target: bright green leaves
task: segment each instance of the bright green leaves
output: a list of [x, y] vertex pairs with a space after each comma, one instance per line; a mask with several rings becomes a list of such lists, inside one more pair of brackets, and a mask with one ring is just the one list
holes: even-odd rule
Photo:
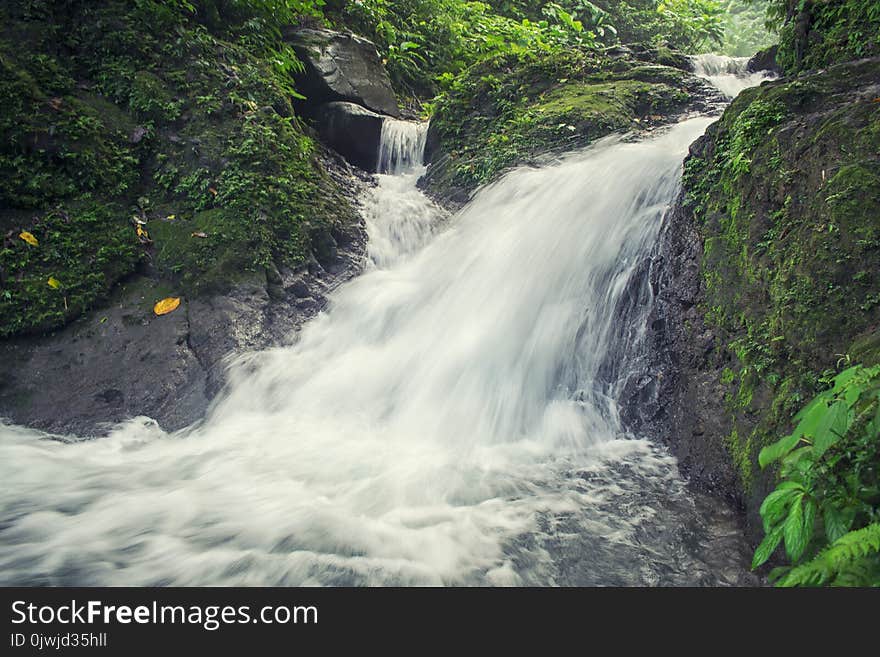
[[767, 561], [776, 549], [782, 539], [784, 525], [780, 524], [771, 529], [766, 535], [755, 551], [751, 568], [755, 569]]
[[840, 440], [849, 428], [853, 417], [850, 405], [841, 399], [828, 406], [824, 413], [820, 422], [815, 431], [814, 452], [814, 457], [818, 459], [829, 448]]
[[796, 432], [762, 449], [759, 455], [759, 464], [762, 468], [774, 461], [778, 460], [788, 454], [801, 440], [801, 435]]
[[834, 584], [841, 585], [863, 585], [880, 579], [880, 540], [875, 530], [865, 531], [865, 526], [875, 527], [880, 513], [880, 486], [877, 467], [880, 460], [880, 367], [854, 366], [834, 377], [832, 388], [819, 394], [795, 416], [796, 426], [792, 434], [761, 450], [759, 461], [762, 467], [779, 462], [781, 482], [765, 499], [760, 508], [766, 537], [755, 551], [752, 567], [756, 568], [768, 560], [780, 544], [784, 543], [786, 557], [795, 567], [784, 567], [774, 571], [782, 586]]
[[784, 541], [786, 553], [791, 561], [795, 561], [802, 556], [811, 538], [816, 511], [816, 503], [808, 497], [803, 486], [798, 483], [787, 481], [765, 498], [760, 510], [764, 524], [766, 535], [754, 556], [752, 567], [756, 568], [766, 562], [780, 543]]
[[[813, 459], [821, 458], [824, 453], [847, 433], [855, 418], [855, 407], [861, 398], [865, 381], [880, 374], [880, 368], [864, 368], [857, 366], [841, 372], [834, 380], [834, 388], [819, 394], [803, 409], [794, 418], [797, 422], [795, 429], [790, 435], [762, 449], [759, 455], [759, 463], [762, 468], [787, 456], [802, 442], [813, 447]], [[874, 418], [880, 417], [876, 412]]]
[[795, 498], [802, 497], [805, 490], [801, 484], [795, 482], [788, 481], [784, 482], [766, 497], [760, 508], [760, 513], [764, 522], [764, 529], [768, 531], [771, 526], [778, 524], [781, 520], [787, 516], [788, 510]]

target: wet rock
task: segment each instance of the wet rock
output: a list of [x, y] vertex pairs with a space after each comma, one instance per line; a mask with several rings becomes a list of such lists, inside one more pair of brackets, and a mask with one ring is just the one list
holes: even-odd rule
[[341, 155], [350, 163], [367, 171], [372, 172], [376, 170], [382, 126], [384, 120], [382, 116], [350, 102], [331, 102], [321, 107], [317, 114], [316, 128], [322, 141]]
[[764, 71], [769, 71], [780, 76], [784, 74], [777, 61], [777, 57], [778, 46], [774, 45], [766, 49], [760, 51], [753, 56], [749, 61], [747, 65], [747, 72], [754, 73]]
[[[686, 203], [688, 179], [678, 202], [666, 217], [651, 264], [651, 284], [655, 297], [647, 329], [647, 369], [665, 371], [656, 395], [647, 396], [637, 387], [627, 391], [623, 413], [630, 428], [664, 439], [679, 460], [682, 471], [697, 488], [733, 499], [745, 508], [749, 539], [756, 543], [763, 535], [758, 508], [775, 483], [775, 471], [757, 467], [757, 453], [764, 435], [779, 436], [790, 430], [786, 416], [772, 412], [780, 389], [766, 376], [754, 384], [748, 405], [730, 408], [739, 391], [739, 380], [729, 376], [742, 368], [732, 344], [748, 336], [745, 320], [720, 325], [707, 319], [707, 310], [720, 303], [723, 314], [746, 318], [755, 326], [794, 292], [768, 294], [761, 269], [749, 270], [756, 283], [746, 285], [737, 269], [732, 266], [711, 290], [706, 284], [715, 262], [727, 262], [728, 252], [755, 252], [780, 215], [794, 225], [820, 225], [832, 215], [841, 235], [855, 235], [874, 220], [875, 176], [844, 178], [849, 195], [861, 200], [843, 210], [823, 202], [831, 196], [829, 171], [874, 171], [876, 152], [867, 127], [873, 120], [869, 103], [880, 94], [877, 81], [880, 57], [843, 64], [790, 81], [782, 79], [743, 93], [690, 149], [691, 157], [705, 161], [707, 173], [740, 113], [757, 101], [784, 103], [787, 112], [773, 127], [771, 147], [750, 152], [752, 173], [739, 178], [731, 193], [711, 172], [691, 184], [710, 185], [712, 198], [699, 202], [716, 204], [714, 214], [696, 216], [696, 203]], [[853, 312], [849, 294], [843, 294], [821, 311], [786, 319], [786, 342], [797, 346], [800, 362], [775, 354], [771, 371], [781, 380], [797, 380], [835, 366], [834, 354], [850, 353], [853, 340], [864, 331], [875, 331], [876, 319], [867, 313]], [[828, 281], [849, 280], [856, 271], [875, 271], [875, 252], [850, 246], [849, 237], [838, 237], [822, 242], [806, 231], [777, 241], [779, 262], [799, 262], [799, 275], [819, 289], [829, 288]], [[742, 246], [716, 242], [712, 260], [706, 257], [706, 244], [723, 230], [728, 192], [743, 198], [742, 216], [749, 217], [750, 231]], [[800, 204], [785, 214], [780, 211], [791, 199], [819, 199], [819, 203]], [[799, 175], [781, 179], [774, 174], [781, 170], [797, 170]], [[799, 303], [826, 303], [825, 297], [805, 297]], [[768, 267], [783, 281], [795, 280], [782, 275], [774, 261]], [[771, 139], [768, 129], [762, 126], [761, 139]], [[817, 328], [816, 321], [833, 318]], [[861, 290], [873, 289], [863, 280]], [[781, 164], [772, 161], [778, 152]]]
[[288, 292], [299, 298], [305, 298], [309, 296], [311, 292], [309, 287], [305, 281], [301, 279], [298, 279], [286, 289]]
[[375, 46], [372, 42], [358, 36], [320, 29], [301, 29], [289, 31], [285, 36], [304, 65], [306, 70], [297, 80], [298, 88], [307, 98], [307, 105], [311, 109], [332, 101], [345, 101], [357, 104], [376, 112], [397, 117], [399, 113], [397, 102], [389, 77], [382, 64]]

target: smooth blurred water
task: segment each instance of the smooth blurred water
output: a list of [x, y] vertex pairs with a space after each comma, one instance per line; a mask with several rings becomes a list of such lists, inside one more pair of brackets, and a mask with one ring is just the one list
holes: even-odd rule
[[[611, 138], [539, 169], [517, 168], [483, 190], [460, 212], [450, 218], [415, 188], [422, 155], [394, 156], [363, 203], [370, 237], [368, 271], [335, 292], [328, 310], [307, 325], [296, 344], [239, 358], [230, 374], [230, 383], [202, 423], [170, 435], [144, 417], [119, 425], [107, 439], [62, 442], [20, 427], [0, 426], [0, 584], [186, 585], [727, 584], [740, 582], [749, 557], [735, 517], [727, 508], [690, 494], [665, 450], [626, 434], [616, 411], [619, 381], [603, 378], [603, 364], [620, 352], [617, 312], [638, 263], [650, 251], [665, 211], [675, 196], [684, 153], [711, 120], [699, 117], [640, 143]], [[424, 134], [421, 127], [396, 125], [396, 133]]]
[[775, 75], [768, 71], [748, 72], [747, 67], [750, 57], [732, 57], [708, 53], [691, 57], [696, 75], [705, 79], [719, 90], [729, 99], [733, 99], [742, 91], [747, 88], [759, 85], [763, 81], [775, 79]]

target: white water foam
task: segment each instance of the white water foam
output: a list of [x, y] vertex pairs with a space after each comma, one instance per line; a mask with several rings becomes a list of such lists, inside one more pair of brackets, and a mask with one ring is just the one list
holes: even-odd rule
[[747, 67], [749, 57], [732, 57], [709, 53], [691, 57], [696, 75], [705, 79], [729, 99], [733, 99], [744, 89], [759, 85], [761, 82], [775, 79], [775, 75], [768, 71], [748, 72]]

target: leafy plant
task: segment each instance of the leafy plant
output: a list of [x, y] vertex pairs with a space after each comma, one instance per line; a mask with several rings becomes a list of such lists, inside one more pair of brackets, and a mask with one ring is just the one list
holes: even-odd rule
[[880, 585], [880, 480], [877, 475], [880, 464], [880, 366], [867, 367], [856, 364], [834, 377], [832, 387], [818, 395], [794, 417], [798, 424], [792, 433], [760, 451], [759, 460], [761, 467], [780, 463], [780, 483], [763, 501], [760, 511], [766, 535], [754, 554], [753, 569], [764, 564], [782, 542], [790, 565], [775, 569], [770, 576], [783, 586], [835, 584], [840, 585]]

